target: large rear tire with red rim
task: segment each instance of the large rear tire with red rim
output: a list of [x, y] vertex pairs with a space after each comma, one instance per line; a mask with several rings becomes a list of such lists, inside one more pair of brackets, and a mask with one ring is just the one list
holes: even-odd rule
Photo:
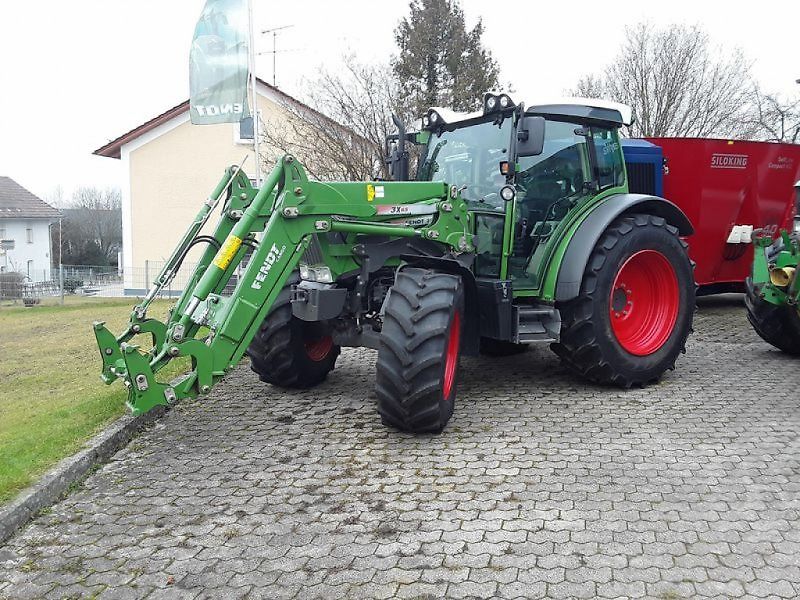
[[334, 367], [337, 358], [340, 353], [340, 347], [334, 344], [326, 325], [319, 322], [305, 322], [293, 316], [291, 304], [291, 282], [281, 292], [248, 348], [247, 353], [251, 360], [251, 368], [263, 382], [285, 388], [306, 389], [317, 385], [323, 381]]
[[461, 344], [461, 333], [464, 316], [464, 293], [461, 277], [420, 268], [406, 268], [399, 271], [387, 299], [376, 368], [377, 407], [384, 424], [404, 431], [435, 433], [441, 432], [452, 417], [456, 395]]
[[551, 347], [565, 364], [591, 381], [624, 387], [641, 386], [657, 381], [666, 370], [674, 369], [676, 360], [685, 349], [685, 343], [691, 331], [695, 304], [695, 286], [692, 264], [688, 256], [686, 243], [679, 237], [677, 229], [658, 216], [635, 214], [619, 218], [609, 227], [596, 245], [586, 267], [578, 298], [559, 305], [562, 321], [560, 341]]

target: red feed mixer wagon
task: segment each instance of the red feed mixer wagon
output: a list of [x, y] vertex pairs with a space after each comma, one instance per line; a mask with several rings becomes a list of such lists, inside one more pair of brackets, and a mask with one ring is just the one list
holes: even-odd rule
[[690, 237], [690, 256], [696, 263], [695, 277], [702, 294], [744, 290], [744, 281], [750, 274], [753, 258], [753, 247], [750, 241], [753, 229], [762, 229], [771, 234], [781, 229], [792, 230], [800, 199], [800, 145], [781, 143], [688, 138], [626, 139], [623, 144], [631, 192], [653, 194], [667, 198], [679, 206], [692, 222], [696, 232]]

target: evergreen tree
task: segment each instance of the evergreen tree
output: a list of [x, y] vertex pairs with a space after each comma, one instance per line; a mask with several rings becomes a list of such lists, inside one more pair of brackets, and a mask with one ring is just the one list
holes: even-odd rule
[[395, 38], [399, 53], [392, 62], [393, 72], [407, 109], [415, 115], [421, 115], [429, 106], [444, 106], [459, 110], [474, 110], [480, 107], [483, 92], [498, 85], [499, 69], [489, 50], [483, 47], [481, 40], [484, 29], [480, 20], [471, 30], [467, 31], [463, 11], [456, 0], [411, 0], [410, 5], [410, 15], [403, 19], [395, 31]]

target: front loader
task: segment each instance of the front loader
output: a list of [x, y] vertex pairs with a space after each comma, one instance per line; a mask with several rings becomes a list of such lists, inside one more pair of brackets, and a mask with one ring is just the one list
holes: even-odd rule
[[[687, 217], [664, 198], [629, 193], [618, 133], [626, 107], [570, 103], [524, 107], [503, 94], [486, 94], [481, 112], [466, 115], [432, 107], [421, 120], [420, 130], [407, 133], [398, 119], [398, 133], [386, 141], [394, 181], [320, 182], [309, 180], [302, 165], [291, 156], [283, 156], [258, 190], [238, 167], [229, 168], [191, 225], [146, 297], [134, 308], [128, 328], [119, 337], [95, 323], [106, 384], [121, 378], [129, 389], [128, 404], [135, 414], [205, 393], [247, 354], [260, 380], [279, 387], [307, 388], [321, 383], [333, 368], [342, 345], [375, 348], [377, 408], [385, 425], [412, 432], [441, 432], [453, 413], [461, 354], [502, 356], [519, 352], [532, 343], [548, 343], [568, 367], [591, 381], [625, 387], [649, 385], [674, 366], [690, 332], [694, 303], [694, 280], [684, 238], [693, 232]], [[146, 316], [149, 304], [171, 280], [190, 248], [198, 243], [208, 246], [164, 324]], [[159, 372], [175, 357], [191, 357], [192, 370], [172, 382], [160, 381]], [[212, 236], [198, 234], [215, 207], [221, 204], [222, 215]], [[408, 143], [420, 146], [415, 178], [410, 180]], [[132, 342], [143, 333], [149, 336], [148, 351]]]

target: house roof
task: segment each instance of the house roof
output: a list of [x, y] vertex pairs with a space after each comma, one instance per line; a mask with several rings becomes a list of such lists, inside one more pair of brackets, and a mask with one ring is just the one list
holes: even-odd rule
[[[94, 151], [94, 155], [119, 159], [121, 158], [121, 147], [166, 122], [188, 111], [190, 105], [188, 99], [111, 141]], [[328, 119], [326, 116], [259, 78], [255, 78], [258, 84], [265, 87], [284, 101]]]
[[36, 196], [9, 177], [0, 176], [0, 218], [4, 219], [11, 218], [57, 218], [61, 216], [60, 212]]

